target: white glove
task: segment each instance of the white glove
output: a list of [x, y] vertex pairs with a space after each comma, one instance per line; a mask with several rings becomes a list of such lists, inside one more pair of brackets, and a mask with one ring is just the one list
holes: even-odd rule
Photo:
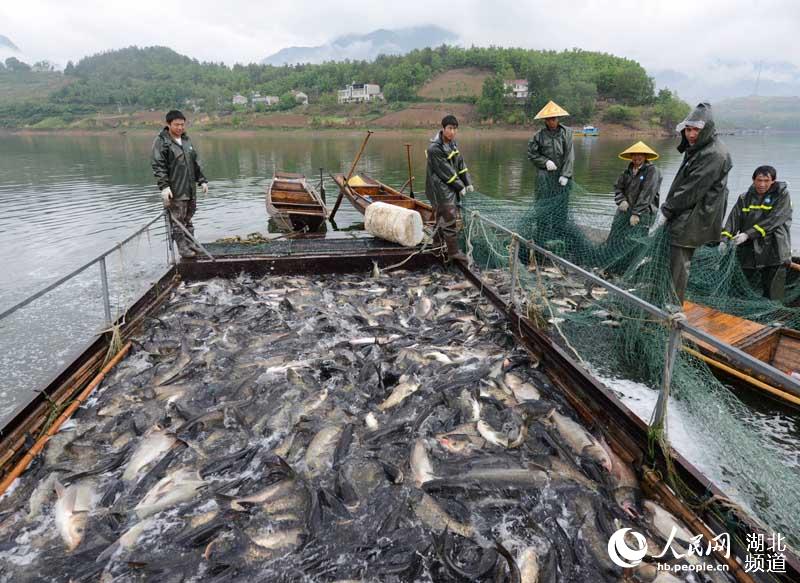
[[466, 187], [466, 193], [467, 191], [469, 193], [474, 192], [474, 186], [471, 184]]
[[634, 227], [638, 225], [640, 223], [640, 219], [639, 215], [633, 214], [632, 214], [629, 221], [630, 226]]
[[549, 160], [546, 161], [545, 167], [547, 171], [553, 171], [557, 170], [557, 166], [553, 161]]
[[718, 252], [721, 254], [725, 254], [727, 250], [728, 244], [728, 240], [726, 239], [722, 239], [724, 240], [721, 240], [718, 246]]
[[657, 230], [667, 222], [667, 218], [664, 214], [660, 212], [658, 217], [648, 232], [648, 236], [653, 236]]
[[733, 239], [733, 245], [738, 246], [746, 242], [749, 238], [749, 237], [747, 233], [738, 233]]
[[569, 179], [567, 177], [563, 176], [561, 176], [558, 181], [561, 187], [562, 186], [563, 187], [567, 185]]
[[169, 206], [171, 201], [173, 197], [173, 194], [170, 187], [165, 187], [161, 192], [163, 204], [165, 208]]
[[623, 212], [627, 212], [629, 208], [629, 203], [625, 200], [623, 200], [618, 206], [619, 211]]
[[460, 197], [464, 197], [466, 194], [467, 190], [466, 188], [462, 188], [459, 192], [459, 195]]
[[208, 184], [209, 183], [205, 182], [200, 185], [203, 194], [207, 194], [209, 189]]

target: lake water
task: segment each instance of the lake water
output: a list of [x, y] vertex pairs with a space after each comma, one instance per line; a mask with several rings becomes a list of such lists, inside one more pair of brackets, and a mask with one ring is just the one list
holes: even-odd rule
[[[152, 134], [108, 134], [95, 136], [35, 135], [0, 135], [0, 311], [117, 242], [158, 213], [162, 205], [148, 165]], [[241, 136], [199, 133], [192, 135], [211, 185], [209, 195], [200, 196], [195, 224], [201, 242], [229, 235], [267, 230], [263, 192], [275, 168], [318, 177], [320, 167], [327, 173], [347, 172], [364, 136], [360, 131], [349, 134], [305, 131], [260, 133]], [[479, 190], [514, 207], [524, 208], [530, 203], [535, 171], [526, 158], [526, 138], [503, 138], [489, 132], [463, 132], [458, 141]], [[724, 136], [735, 163], [729, 179], [732, 205], [736, 195], [748, 187], [754, 167], [769, 162], [778, 169], [779, 179], [800, 185], [800, 136]], [[616, 156], [634, 140], [577, 137], [576, 142], [576, 178], [592, 195], [580, 201], [594, 212], [613, 213], [612, 185], [625, 164]], [[412, 144], [413, 165], [417, 188], [424, 191], [425, 162], [424, 149], [431, 134], [421, 132], [373, 134], [359, 168], [397, 187], [408, 179], [404, 143]], [[663, 198], [681, 160], [673, 140], [647, 140], [662, 155], [658, 163], [664, 175]], [[363, 220], [348, 204], [343, 204], [335, 220], [340, 228]], [[793, 228], [793, 240], [800, 243], [800, 221]], [[331, 179], [326, 180], [330, 199], [337, 193]]]
[[[161, 201], [148, 163], [153, 134], [108, 134], [91, 136], [51, 135], [0, 135], [0, 312], [117, 243], [161, 211]], [[347, 172], [363, 138], [363, 132], [341, 133], [299, 131], [239, 134], [193, 134], [211, 190], [199, 199], [195, 225], [200, 241], [267, 231], [264, 191], [275, 169], [317, 177], [323, 167], [329, 203], [337, 193], [328, 173]], [[89, 270], [64, 289], [54, 293], [0, 325], [0, 424], [57, 368], [69, 361], [85, 340], [104, 325], [97, 270]], [[460, 134], [458, 142], [479, 191], [514, 209], [524, 210], [531, 202], [535, 171], [526, 158], [527, 138], [472, 131]], [[574, 203], [594, 217], [607, 218], [613, 214], [612, 185], [626, 164], [616, 156], [635, 139], [576, 138], [576, 180], [590, 193]], [[779, 179], [800, 185], [800, 136], [723, 136], [735, 163], [729, 178], [731, 208], [736, 196], [750, 185], [753, 168], [766, 162], [778, 168]], [[425, 163], [424, 150], [432, 132], [375, 133], [358, 168], [397, 187], [407, 180], [406, 143], [411, 143], [416, 190], [424, 190]], [[163, 228], [159, 225], [125, 252], [125, 260], [109, 257], [113, 296], [122, 295], [123, 283], [136, 279], [146, 281], [164, 265]], [[776, 446], [796, 466], [800, 426], [796, 415], [755, 398], [752, 421], [773, 438]], [[675, 140], [645, 140], [662, 155], [658, 163], [663, 173], [662, 200], [681, 161]], [[655, 398], [653, 391], [629, 382], [613, 387], [622, 393], [630, 406], [646, 418]], [[688, 443], [677, 444], [709, 475], [720, 476], [713, 453]], [[362, 222], [362, 218], [344, 201], [336, 218], [339, 229]], [[800, 246], [800, 224], [792, 228], [796, 248]]]

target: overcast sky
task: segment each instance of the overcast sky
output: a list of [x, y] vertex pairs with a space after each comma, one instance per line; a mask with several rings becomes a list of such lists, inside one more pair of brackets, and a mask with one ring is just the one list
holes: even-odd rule
[[650, 71], [670, 69], [693, 75], [723, 79], [750, 73], [758, 62], [783, 63], [784, 74], [778, 65], [764, 68], [768, 78], [796, 75], [800, 66], [800, 53], [796, 40], [800, 26], [800, 0], [641, 0], [634, 2], [615, 2], [600, 0], [563, 0], [546, 2], [518, 0], [462, 0], [437, 4], [428, 0], [405, 0], [401, 3], [370, 0], [288, 0], [284, 1], [200, 0], [185, 2], [178, 0], [83, 0], [0, 0], [0, 31], [18, 45], [28, 61], [47, 59], [63, 64], [97, 52], [128, 46], [168, 45], [179, 52], [198, 59], [236, 63], [256, 62], [277, 50], [292, 45], [319, 45], [341, 34], [435, 23], [460, 35], [464, 44], [514, 46], [543, 49], [585, 48], [637, 59]]

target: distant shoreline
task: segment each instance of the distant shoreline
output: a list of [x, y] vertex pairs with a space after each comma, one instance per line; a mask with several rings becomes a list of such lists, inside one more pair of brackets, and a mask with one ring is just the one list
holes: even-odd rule
[[[439, 129], [438, 127], [385, 127], [365, 124], [357, 127], [336, 127], [314, 128], [305, 126], [289, 127], [258, 127], [246, 129], [222, 126], [208, 127], [199, 126], [186, 128], [190, 135], [211, 134], [225, 136], [255, 136], [264, 134], [296, 133], [342, 135], [363, 135], [366, 130], [379, 131], [382, 135], [393, 134], [411, 134], [415, 133], [428, 134]], [[72, 128], [50, 129], [18, 128], [0, 128], [0, 135], [17, 135], [24, 136], [45, 135], [98, 136], [126, 134], [136, 135], [145, 134], [150, 135], [161, 130], [161, 126], [118, 128]], [[537, 126], [524, 127], [492, 126], [462, 126], [459, 131], [460, 135], [490, 134], [494, 136], [514, 138], [529, 137], [541, 128]], [[576, 139], [596, 139], [600, 137], [629, 138], [645, 137], [670, 138], [672, 134], [659, 130], [646, 131], [621, 127], [601, 129], [599, 136], [584, 137], [576, 135]]]

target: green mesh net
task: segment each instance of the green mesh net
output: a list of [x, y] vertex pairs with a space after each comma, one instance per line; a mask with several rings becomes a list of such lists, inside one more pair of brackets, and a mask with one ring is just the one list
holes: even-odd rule
[[[488, 218], [548, 250], [661, 308], [677, 305], [669, 270], [669, 234], [663, 227], [649, 237], [650, 217], [633, 227], [624, 212], [612, 217], [582, 210], [581, 199], [587, 194], [577, 183], [562, 187], [547, 177], [540, 177], [531, 204], [524, 211], [476, 192], [463, 201], [463, 244], [474, 267], [490, 271], [501, 292], [510, 290], [512, 238], [479, 218]], [[714, 467], [715, 481], [733, 500], [772, 531], [783, 534], [796, 549], [800, 544], [800, 472], [786, 461], [786, 454], [759, 428], [750, 409], [730, 389], [714, 376], [706, 363], [683, 350], [676, 359], [671, 387], [672, 407], [680, 407], [682, 428], [697, 443], [697, 450], [712, 458], [701, 465]], [[667, 326], [631, 303], [589, 283], [574, 272], [564, 271], [520, 244], [516, 301], [525, 313], [601, 378], [639, 382], [651, 388], [653, 395], [660, 388], [669, 333]], [[788, 307], [800, 297], [800, 286], [787, 284], [786, 305], [766, 299], [751, 286], [741, 269], [734, 250], [721, 253], [716, 247], [703, 247], [694, 254], [686, 299], [763, 324], [781, 323], [785, 327], [800, 329], [800, 309]], [[669, 426], [654, 432], [652, 437], [668, 451]], [[674, 476], [670, 476], [674, 489], [687, 496]], [[689, 339], [683, 338], [684, 347], [695, 348]]]

